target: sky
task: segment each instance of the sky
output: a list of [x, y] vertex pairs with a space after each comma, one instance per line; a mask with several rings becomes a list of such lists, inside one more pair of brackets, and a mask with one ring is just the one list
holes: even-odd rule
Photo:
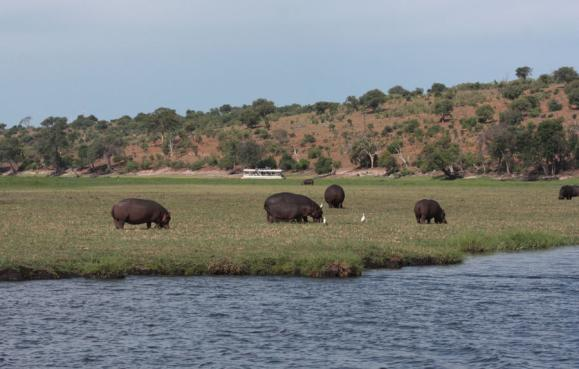
[[0, 0], [0, 121], [11, 126], [28, 115], [36, 125], [48, 116], [65, 116], [72, 120], [79, 114], [93, 114], [104, 120], [169, 107], [184, 115], [186, 110], [205, 110], [225, 104], [242, 105], [261, 97], [273, 100], [277, 105], [313, 103], [317, 101], [344, 101], [349, 94], [358, 96], [376, 87], [385, 91], [397, 84], [409, 89], [428, 88], [434, 81], [452, 85], [456, 83], [513, 79], [516, 67], [527, 65], [533, 68], [535, 76], [551, 72], [561, 66], [579, 67], [579, 0], [567, 0], [233, 0]]

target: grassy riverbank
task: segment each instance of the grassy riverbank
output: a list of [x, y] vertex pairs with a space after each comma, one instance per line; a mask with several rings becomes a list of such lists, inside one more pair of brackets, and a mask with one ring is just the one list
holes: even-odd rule
[[[43, 278], [68, 276], [115, 277], [130, 274], [194, 275], [205, 274], [336, 276], [359, 275], [364, 268], [460, 263], [468, 253], [537, 249], [579, 243], [579, 200], [561, 201], [557, 199], [559, 187], [567, 181], [533, 183], [505, 182], [483, 179], [448, 182], [427, 178], [407, 178], [396, 180], [377, 178], [333, 178], [316, 181], [316, 186], [301, 186], [298, 178], [281, 181], [244, 181], [236, 179], [150, 178], [5, 178], [0, 179], [0, 279]], [[321, 203], [325, 187], [331, 183], [340, 183], [346, 190], [345, 209], [324, 209], [329, 224], [266, 224], [263, 206], [264, 199], [274, 192], [289, 191], [305, 194]], [[143, 226], [130, 226], [124, 231], [114, 230], [110, 213], [111, 205], [124, 197], [144, 197], [156, 200], [172, 211], [171, 230], [147, 229]], [[449, 225], [416, 225], [413, 213], [414, 202], [424, 197], [438, 199], [446, 211]], [[359, 222], [363, 211], [369, 220], [364, 225]]]

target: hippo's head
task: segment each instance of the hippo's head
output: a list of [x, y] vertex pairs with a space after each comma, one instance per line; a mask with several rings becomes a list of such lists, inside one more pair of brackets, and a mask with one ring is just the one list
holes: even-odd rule
[[316, 203], [316, 205], [311, 214], [312, 218], [313, 218], [314, 222], [322, 222], [323, 220], [323, 212], [321, 208]]
[[446, 215], [444, 210], [441, 210], [441, 212], [439, 218], [437, 219], [437, 223], [446, 224], [447, 224]]
[[164, 212], [158, 225], [160, 229], [161, 228], [170, 228], [169, 225], [170, 219], [171, 221], [171, 216], [170, 212], [166, 211], [167, 212]]

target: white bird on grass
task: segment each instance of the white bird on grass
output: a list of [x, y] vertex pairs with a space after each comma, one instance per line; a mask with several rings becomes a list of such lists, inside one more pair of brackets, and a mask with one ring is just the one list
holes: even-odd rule
[[366, 217], [364, 212], [360, 220], [362, 222], [360, 223], [365, 223], [366, 221]]
[[323, 203], [320, 203], [320, 208], [323, 208]]
[[326, 224], [327, 226], [327, 222], [325, 217], [323, 217], [323, 224]]

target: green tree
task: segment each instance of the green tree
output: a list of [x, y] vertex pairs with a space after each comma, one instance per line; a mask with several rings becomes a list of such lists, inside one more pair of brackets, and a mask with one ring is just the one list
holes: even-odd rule
[[509, 176], [512, 172], [513, 162], [515, 149], [517, 145], [517, 140], [515, 128], [500, 124], [492, 127], [486, 132], [485, 139], [488, 148], [488, 152], [492, 159], [497, 160], [497, 167], [499, 171], [505, 170]]
[[24, 160], [24, 155], [23, 146], [19, 138], [15, 136], [9, 136], [0, 141], [0, 162], [6, 162], [9, 164], [12, 174], [16, 174], [21, 164]]
[[252, 108], [253, 110], [265, 124], [267, 129], [269, 129], [270, 125], [268, 116], [276, 111], [276, 108], [274, 102], [263, 98], [260, 98], [252, 102]]
[[403, 87], [399, 85], [396, 85], [389, 89], [388, 92], [389, 95], [397, 95], [405, 97], [410, 95], [410, 91], [407, 90]]
[[292, 170], [296, 169], [297, 162], [286, 152], [284, 153], [283, 153], [281, 158], [279, 164], [280, 169], [287, 170]]
[[378, 149], [377, 145], [372, 141], [370, 137], [365, 136], [358, 139], [352, 146], [349, 151], [349, 156], [352, 163], [364, 168], [374, 168], [375, 160], [377, 159]]
[[532, 68], [527, 66], [522, 66], [524, 67], [518, 67], [515, 72], [518, 79], [526, 80], [532, 73]]
[[573, 67], [565, 66], [563, 66], [553, 72], [553, 76], [556, 82], [563, 83], [570, 82], [578, 78], [579, 78], [578, 74]]
[[561, 164], [565, 159], [569, 152], [568, 149], [568, 144], [562, 123], [562, 121], [558, 119], [551, 119], [540, 122], [537, 128], [537, 141], [540, 154], [542, 161], [542, 166], [545, 174], [555, 175], [561, 168]]
[[367, 92], [361, 96], [359, 100], [361, 105], [362, 105], [366, 108], [371, 110], [372, 112], [376, 112], [382, 104], [386, 101], [387, 97], [380, 89], [374, 89]]
[[509, 109], [505, 111], [500, 113], [499, 118], [499, 122], [504, 125], [513, 126], [520, 124], [523, 120], [523, 114], [522, 112], [518, 110]]
[[245, 108], [241, 113], [240, 118], [241, 122], [251, 129], [255, 128], [259, 124], [261, 117], [258, 112], [257, 112], [252, 108]]
[[66, 165], [63, 159], [63, 151], [68, 148], [69, 144], [67, 137], [67, 118], [63, 117], [48, 117], [41, 124], [42, 128], [39, 133], [38, 150], [39, 154], [43, 157], [45, 163], [53, 168], [54, 174], [58, 175], [62, 173]]
[[517, 98], [522, 95], [523, 91], [523, 87], [516, 83], [509, 83], [508, 85], [503, 88], [502, 88], [501, 92], [503, 97], [508, 99], [513, 100]]
[[447, 86], [441, 83], [433, 83], [431, 87], [428, 91], [430, 93], [436, 96], [440, 96], [443, 92], [447, 90]]
[[324, 174], [329, 173], [333, 171], [333, 160], [330, 158], [322, 156], [318, 160], [315, 165], [315, 172], [318, 174]]
[[356, 111], [358, 111], [359, 110], [360, 102], [356, 96], [348, 96], [345, 101], [344, 104], [349, 112]]
[[451, 118], [454, 107], [452, 101], [449, 99], [444, 99], [436, 101], [434, 108], [434, 113], [439, 115], [441, 116], [440, 121], [441, 122], [446, 121], [450, 116]]
[[386, 169], [387, 173], [394, 173], [398, 171], [399, 171], [399, 167], [395, 158], [394, 154], [393, 154], [388, 151], [384, 151], [380, 156], [378, 160], [378, 164], [380, 167], [384, 167]]
[[490, 122], [493, 120], [495, 112], [494, 108], [490, 105], [486, 104], [477, 108], [476, 113], [477, 120], [481, 123], [485, 123]]
[[179, 131], [182, 127], [183, 118], [177, 114], [175, 110], [166, 108], [158, 108], [146, 119], [148, 132], [152, 133], [159, 134], [161, 138], [161, 145], [168, 145], [169, 156], [173, 158], [174, 141]]
[[444, 172], [447, 177], [452, 178], [455, 176], [456, 167], [460, 160], [461, 156], [461, 152], [459, 146], [456, 144], [451, 142], [449, 137], [446, 137], [434, 143], [427, 144], [419, 156], [420, 167], [424, 171], [439, 170]]

